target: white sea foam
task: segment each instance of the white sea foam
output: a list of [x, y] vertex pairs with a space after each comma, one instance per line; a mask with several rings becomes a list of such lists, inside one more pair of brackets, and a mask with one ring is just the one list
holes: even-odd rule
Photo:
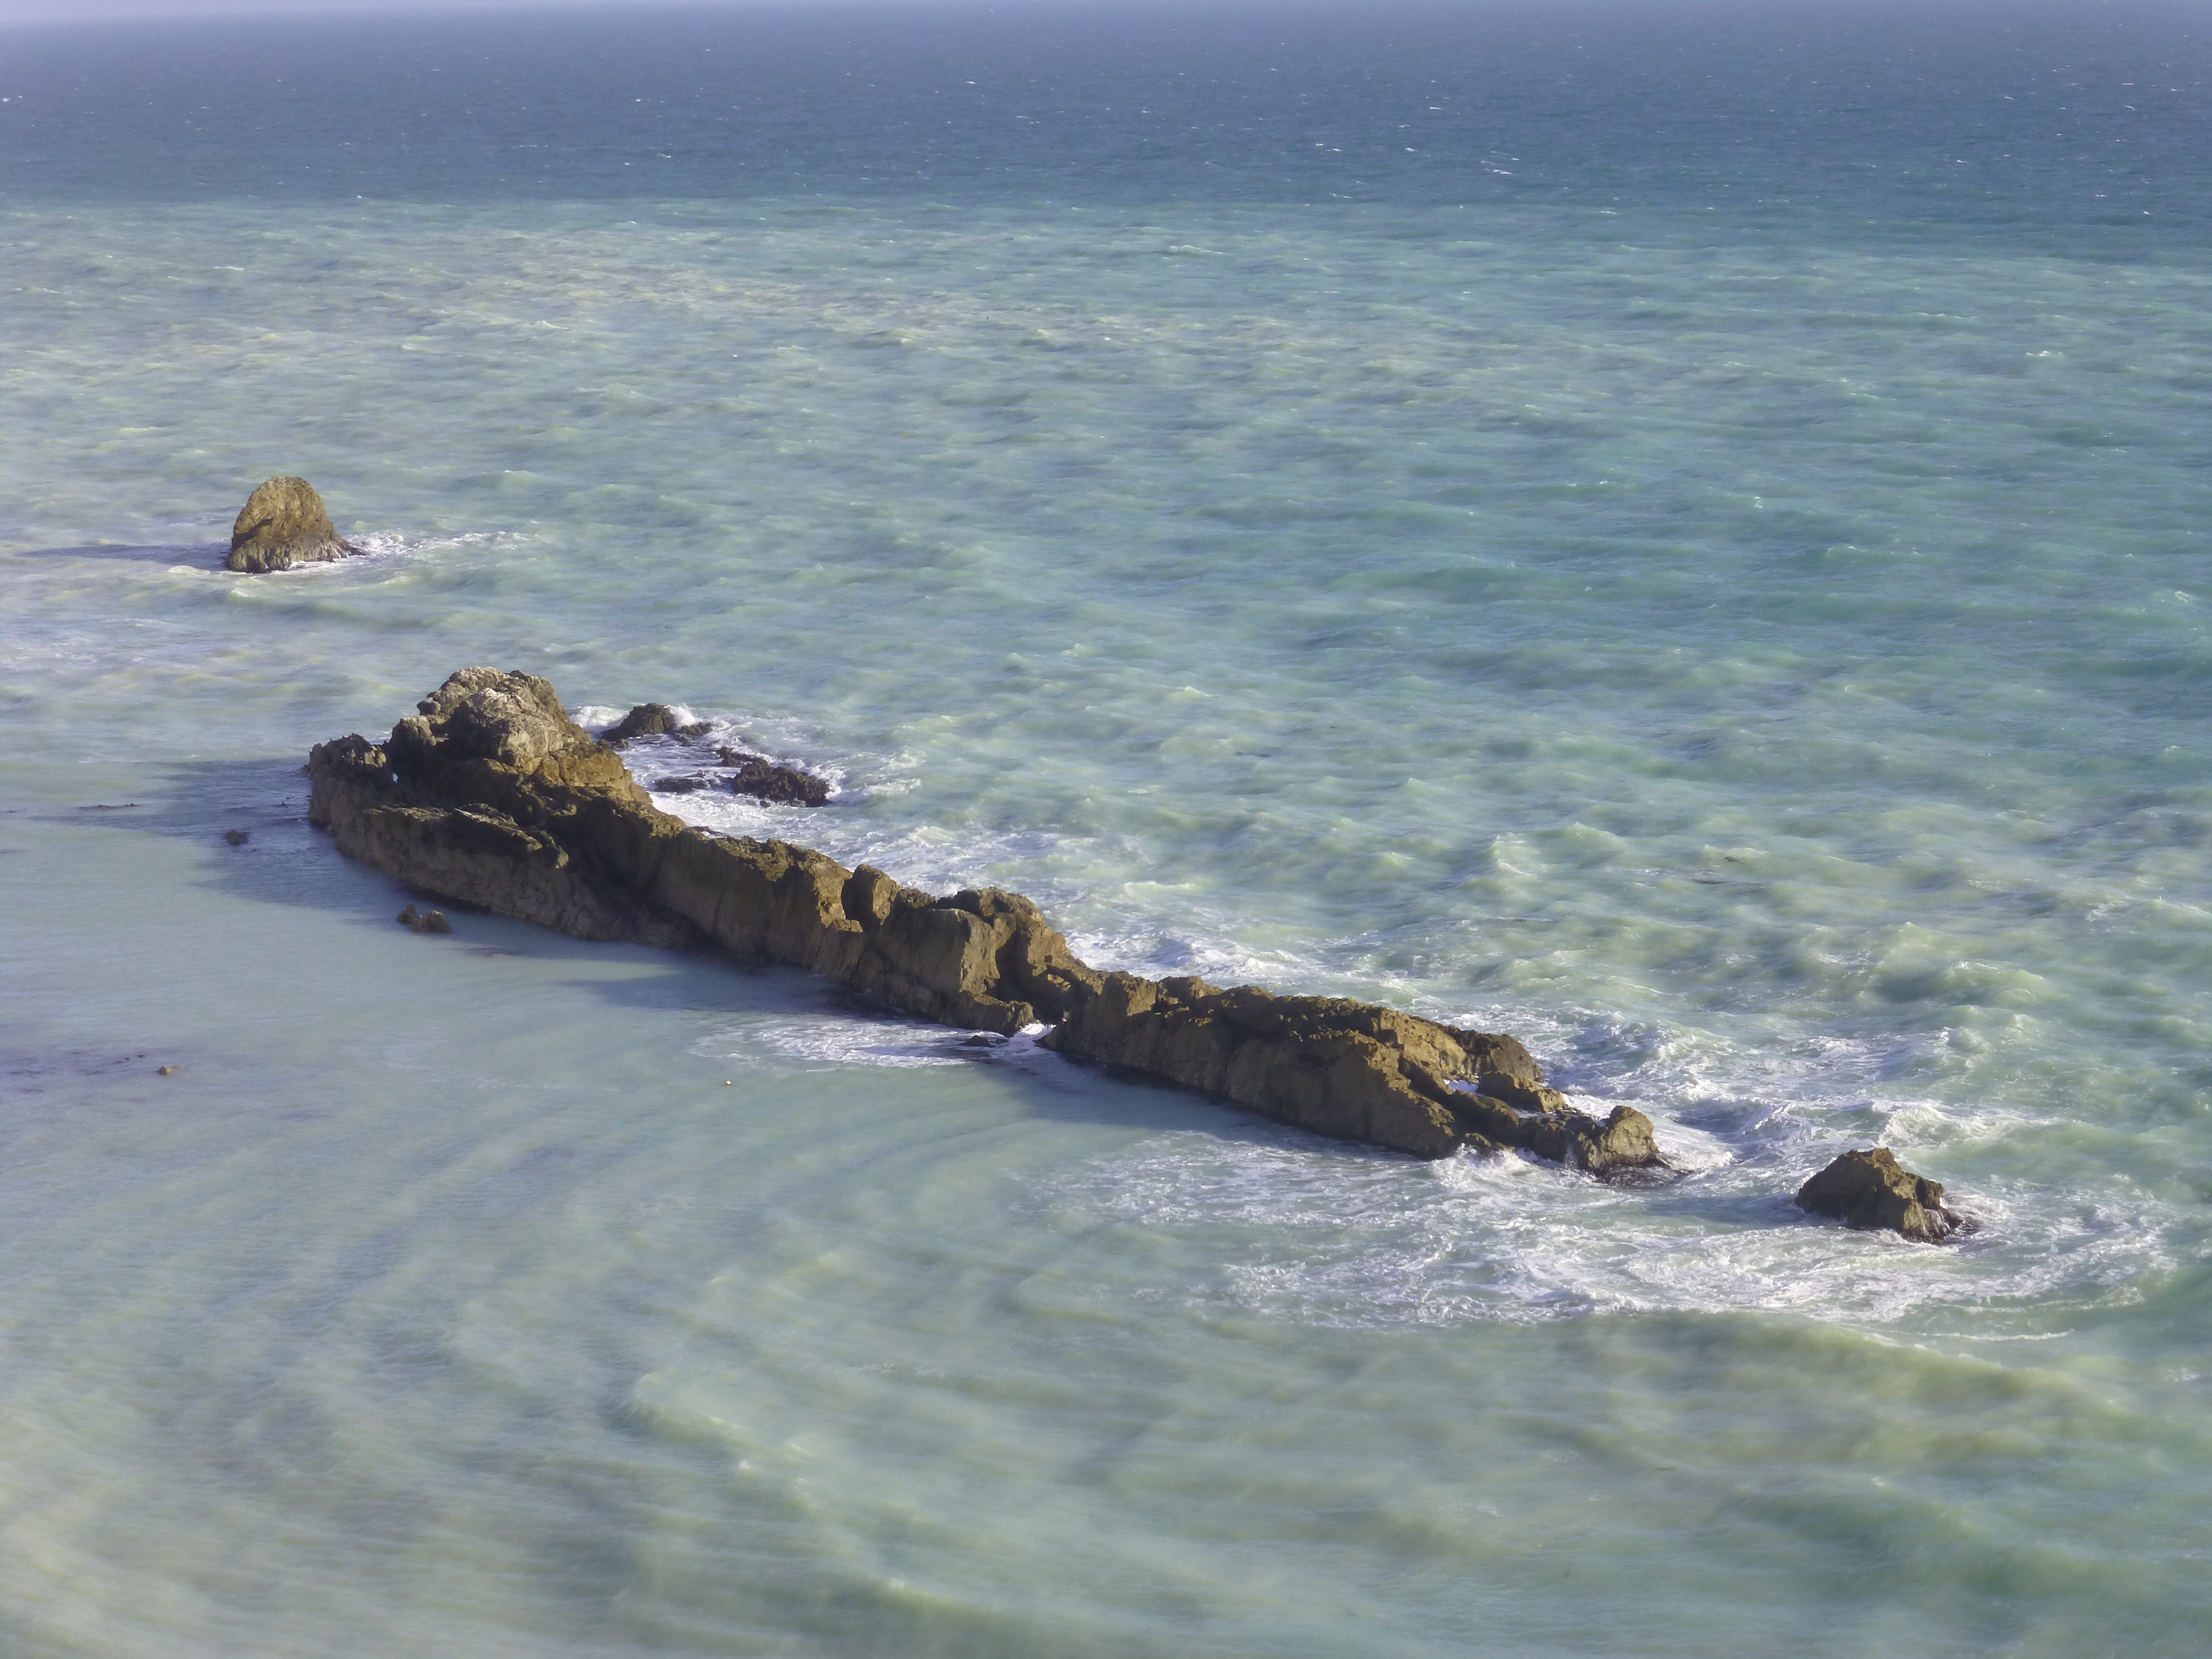
[[820, 1067], [848, 1066], [898, 1068], [988, 1063], [1031, 1065], [1060, 1062], [1036, 1042], [1047, 1028], [1036, 1024], [1010, 1036], [970, 1031], [908, 1018], [843, 1012], [723, 1021], [694, 1044], [694, 1053], [739, 1063], [765, 1057], [787, 1063], [794, 1060]]
[[[1232, 1139], [1178, 1132], [1050, 1183], [1049, 1198], [1181, 1234], [1221, 1258], [1211, 1293], [1260, 1311], [1329, 1325], [1555, 1318], [1605, 1311], [1782, 1311], [1862, 1325], [1904, 1327], [1943, 1307], [1972, 1308], [2004, 1328], [2030, 1331], [2088, 1307], [2120, 1305], [2142, 1276], [2170, 1269], [2165, 1207], [2138, 1194], [1989, 1187], [1961, 1199], [1978, 1230], [1946, 1247], [1918, 1246], [1885, 1234], [1855, 1233], [1806, 1218], [1779, 1189], [1720, 1163], [1662, 1185], [1612, 1185], [1522, 1156], [1460, 1157], [1428, 1165], [1360, 1156], [1291, 1133], [1258, 1127]], [[1679, 1126], [1656, 1119], [1662, 1144], [1676, 1152], [1689, 1145]]]
[[[1534, 1044], [1575, 1105], [1601, 1117], [1619, 1103], [1644, 1110], [1679, 1176], [1669, 1183], [1613, 1187], [1521, 1157], [1450, 1159], [1420, 1172], [1256, 1123], [1250, 1139], [1179, 1137], [1060, 1188], [1152, 1225], [1280, 1231], [1304, 1240], [1294, 1261], [1244, 1260], [1224, 1266], [1218, 1292], [1246, 1304], [1323, 1323], [1549, 1317], [1612, 1310], [1765, 1310], [1894, 1326], [1940, 1306], [2100, 1301], [2168, 1263], [2164, 1211], [2139, 1196], [1982, 1186], [1952, 1193], [1978, 1231], [1943, 1252], [1842, 1231], [1802, 1216], [1787, 1200], [1803, 1178], [1846, 1146], [1881, 1143], [1927, 1162], [2046, 1121], [2018, 1108], [1898, 1092], [1899, 1081], [1942, 1073], [1977, 1050], [1970, 1032], [1814, 1033], [1779, 1045], [1747, 1047], [1713, 1033], [1507, 1005], [1453, 1008], [1408, 987], [1404, 1003], [1454, 1024], [1516, 1032]], [[716, 831], [797, 838], [936, 890], [967, 883], [997, 867], [1047, 865], [1061, 838], [1038, 832], [962, 838], [922, 825], [878, 823], [717, 796], [670, 794], [662, 805]], [[1073, 947], [1097, 966], [1285, 987], [1328, 984], [1357, 954], [1252, 950], [1233, 943], [1225, 917], [1214, 937], [1185, 927], [1071, 932]], [[969, 1058], [958, 1035], [830, 1016], [749, 1036], [776, 1054], [830, 1064], [939, 1066]], [[683, 745], [647, 739], [628, 752], [633, 772], [648, 780], [683, 758]], [[752, 723], [712, 715], [720, 742]]]

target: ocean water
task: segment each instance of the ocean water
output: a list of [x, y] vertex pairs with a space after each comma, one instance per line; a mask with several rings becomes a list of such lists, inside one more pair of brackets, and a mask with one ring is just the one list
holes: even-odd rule
[[[14, 29], [0, 33], [5, 404], [0, 561], [5, 1094], [0, 1110], [0, 1650], [31, 1656], [1333, 1656], [2197, 1655], [2212, 1625], [2212, 469], [2209, 29], [2194, 8], [1607, 8], [694, 11]], [[790, 836], [934, 888], [992, 881], [1034, 895], [1093, 963], [1360, 996], [1522, 1035], [1582, 1103], [1649, 1111], [1683, 1176], [1622, 1189], [1523, 1160], [1417, 1163], [851, 1006], [809, 977], [588, 944], [465, 913], [449, 939], [393, 927], [406, 893], [307, 828], [301, 761], [313, 741], [386, 728], [450, 671], [483, 662], [544, 673], [587, 719], [659, 698], [835, 781], [824, 810], [665, 799], [718, 828]], [[1949, 1188], [1978, 1230], [1941, 1249], [1812, 1223], [1788, 1194], [1837, 1151], [1880, 1142]], [[230, 519], [261, 477], [304, 473], [370, 557], [264, 578], [221, 571]]]

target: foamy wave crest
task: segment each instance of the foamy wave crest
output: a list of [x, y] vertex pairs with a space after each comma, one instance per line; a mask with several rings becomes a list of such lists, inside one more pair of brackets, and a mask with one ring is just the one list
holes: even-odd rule
[[[1971, 1307], [1989, 1334], [2033, 1335], [2087, 1309], [2133, 1299], [2137, 1278], [2170, 1267], [2156, 1205], [2130, 1195], [2084, 1196], [2006, 1185], [1973, 1195], [1979, 1231], [1959, 1243], [1936, 1248], [1810, 1221], [1771, 1183], [1726, 1163], [1660, 1188], [1608, 1187], [1577, 1172], [1519, 1157], [1462, 1156], [1430, 1165], [1343, 1147], [1256, 1122], [1236, 1137], [1176, 1132], [1057, 1179], [1041, 1197], [1125, 1222], [1184, 1234], [1219, 1261], [1207, 1294], [1224, 1304], [1322, 1326], [1523, 1321], [1611, 1312], [1766, 1310], [1873, 1326], [1923, 1326], [1947, 1309]], [[1662, 1143], [1681, 1149], [1680, 1126], [1661, 1118]]]
[[[1173, 1135], [1065, 1179], [1054, 1191], [1115, 1218], [1219, 1241], [1212, 1294], [1238, 1306], [1322, 1323], [1535, 1319], [1610, 1311], [1761, 1310], [1904, 1328], [1971, 1305], [1979, 1322], [2032, 1335], [2069, 1310], [2133, 1295], [2131, 1282], [2166, 1265], [2172, 1218], [2135, 1190], [2084, 1192], [1956, 1176], [1980, 1150], [2045, 1121], [1972, 1095], [1978, 1039], [1949, 1030], [1813, 1036], [1769, 1044], [1595, 1012], [1451, 1004], [1419, 982], [1374, 981], [1371, 940], [1344, 938], [1308, 951], [1240, 945], [1237, 921], [1137, 884], [1109, 895], [1131, 925], [1069, 929], [1071, 945], [1094, 966], [1294, 989], [1352, 989], [1455, 1024], [1515, 1033], [1528, 1043], [1574, 1104], [1599, 1116], [1624, 1103], [1647, 1114], [1678, 1176], [1658, 1186], [1613, 1186], [1524, 1157], [1461, 1157], [1431, 1166], [1317, 1139], [1249, 1117], [1236, 1130]], [[725, 743], [790, 758], [835, 783], [832, 807], [814, 811], [706, 792], [659, 796], [663, 808], [717, 833], [791, 838], [936, 892], [1064, 863], [1071, 839], [1042, 830], [965, 835], [860, 811], [878, 788], [913, 775], [911, 757], [825, 757], [801, 725], [682, 710], [710, 724], [704, 740], [641, 739], [624, 757], [647, 785]], [[1790, 1201], [1804, 1178], [1847, 1146], [1886, 1144], [1951, 1187], [1977, 1231], [1941, 1249], [1815, 1222]], [[746, 1029], [739, 1048], [785, 1062], [914, 1067], [989, 1057], [1060, 1065], [1036, 1045], [988, 1055], [965, 1034], [904, 1022], [830, 1016]], [[1097, 910], [1097, 895], [1058, 895], [1030, 880], [1031, 896]], [[604, 727], [623, 711], [592, 706], [578, 718]]]
[[732, 1022], [720, 1026], [696, 1043], [693, 1051], [705, 1056], [737, 1061], [795, 1061], [818, 1069], [852, 1066], [902, 1068], [968, 1064], [983, 1060], [1004, 1063], [1054, 1059], [1036, 1043], [1046, 1028], [1036, 1025], [1008, 1038], [911, 1020], [862, 1015], [823, 1013]]
[[[994, 883], [1006, 867], [1042, 866], [1066, 847], [1071, 839], [1047, 830], [1010, 830], [963, 836], [939, 827], [870, 816], [863, 810], [870, 802], [910, 788], [916, 762], [912, 755], [827, 754], [805, 723], [789, 716], [726, 716], [672, 703], [684, 722], [702, 721], [708, 730], [694, 740], [656, 736], [626, 744], [623, 756], [629, 774], [653, 794], [656, 806], [690, 824], [719, 835], [797, 841], [851, 866], [868, 863], [917, 888], [936, 893]], [[714, 751], [722, 745], [758, 753], [821, 778], [830, 788], [828, 806], [815, 808], [776, 804], [716, 790], [657, 792], [653, 787], [661, 778], [714, 767]], [[586, 704], [572, 710], [573, 718], [588, 729], [605, 729], [628, 711], [608, 705]], [[1049, 887], [1030, 884], [1030, 896], [1048, 902], [1054, 896]]]
[[[396, 531], [380, 530], [359, 533], [348, 538], [357, 551], [353, 556], [299, 564], [248, 578], [255, 582], [275, 579], [317, 580], [347, 575], [358, 576], [365, 571], [406, 565], [427, 556], [466, 548], [507, 546], [527, 538], [509, 532], [467, 532], [456, 535], [411, 538]], [[174, 573], [231, 578], [242, 574], [228, 570], [222, 562], [228, 544], [219, 544], [212, 550], [214, 556], [207, 565], [172, 565]]]

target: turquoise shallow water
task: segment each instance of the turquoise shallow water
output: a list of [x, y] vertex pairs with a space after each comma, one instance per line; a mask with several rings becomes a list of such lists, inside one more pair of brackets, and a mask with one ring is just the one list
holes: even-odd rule
[[[233, 36], [33, 34], [9, 74], [3, 816], [9, 1070], [0, 1133], [0, 1635], [27, 1654], [1523, 1654], [2194, 1653], [2205, 1618], [2212, 1042], [2205, 228], [2189, 172], [2203, 56], [2185, 20], [2114, 12], [2093, 28], [2020, 12], [1851, 34], [1790, 13], [1623, 31], [1425, 19], [1172, 28], [696, 17], [277, 34], [250, 107], [204, 103]], [[545, 673], [581, 713], [666, 699], [837, 781], [823, 811], [665, 801], [720, 827], [790, 836], [937, 888], [988, 879], [1036, 896], [1093, 962], [1366, 996], [1521, 1033], [1585, 1104], [1638, 1103], [1689, 1172], [1664, 1188], [1616, 1190], [1522, 1162], [1424, 1164], [1297, 1137], [1214, 1105], [853, 1010], [812, 981], [568, 941], [483, 916], [434, 941], [391, 927], [404, 894], [306, 829], [299, 762], [314, 740], [386, 727], [451, 669], [480, 661]], [[1980, 1230], [1942, 1250], [1808, 1224], [1786, 1194], [1835, 1151], [1880, 1140], [1950, 1188]], [[244, 492], [275, 471], [310, 476], [371, 558], [256, 580], [218, 569]], [[355, 67], [346, 123], [293, 121], [295, 76], [337, 40]]]

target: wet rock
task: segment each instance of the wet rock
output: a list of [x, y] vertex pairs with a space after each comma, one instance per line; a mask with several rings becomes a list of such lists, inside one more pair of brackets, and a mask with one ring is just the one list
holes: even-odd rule
[[720, 764], [737, 769], [726, 785], [733, 793], [752, 796], [771, 803], [813, 806], [826, 805], [830, 791], [827, 782], [800, 769], [779, 764], [763, 755], [724, 746], [716, 750]]
[[693, 740], [707, 736], [712, 728], [708, 721], [695, 721], [675, 727], [673, 735], [684, 739]]
[[1838, 1219], [1854, 1229], [1894, 1231], [1910, 1240], [1938, 1243], [1962, 1229], [1965, 1218], [1943, 1206], [1944, 1187], [1903, 1168], [1889, 1148], [1879, 1148], [1845, 1152], [1807, 1181], [1796, 1194], [1796, 1204], [1810, 1212]]
[[245, 845], [250, 841], [250, 832], [240, 829], [232, 829], [226, 831], [223, 838], [229, 846], [235, 847]]
[[676, 711], [666, 705], [653, 702], [634, 706], [622, 720], [599, 734], [601, 741], [617, 747], [638, 738], [681, 732], [687, 729]]
[[433, 908], [426, 913], [419, 912], [415, 905], [410, 903], [396, 918], [401, 924], [419, 933], [430, 934], [451, 934], [453, 931], [449, 920], [442, 911]]
[[[1644, 1115], [1622, 1106], [1601, 1123], [1528, 1079], [1541, 1072], [1513, 1039], [1451, 1028], [1395, 1011], [1341, 999], [1276, 995], [1252, 986], [1221, 989], [1193, 976], [1152, 981], [1127, 974], [1109, 974], [1043, 1042], [1059, 1052], [1101, 1060], [1221, 1096], [1268, 1116], [1322, 1134], [1376, 1143], [1434, 1158], [1461, 1150], [1522, 1149], [1603, 1176], [1630, 1169], [1664, 1168]], [[1479, 1091], [1495, 1079], [1544, 1099], [1544, 1109], [1528, 1112]]]
[[802, 770], [757, 757], [747, 761], [729, 778], [726, 787], [734, 793], [750, 796], [772, 804], [818, 807], [826, 805], [830, 792], [826, 781]]
[[287, 476], [270, 478], [255, 489], [235, 520], [225, 568], [235, 572], [259, 574], [284, 569], [302, 563], [325, 562], [359, 553], [362, 550], [338, 536], [319, 495], [304, 478]]
[[[1286, 1123], [1429, 1157], [1515, 1146], [1601, 1173], [1662, 1166], [1646, 1119], [1626, 1107], [1600, 1122], [1544, 1087], [1541, 1069], [1519, 1042], [1341, 999], [1275, 996], [1260, 988], [1098, 972], [1079, 961], [1027, 897], [988, 887], [933, 897], [866, 865], [850, 871], [821, 853], [781, 841], [715, 836], [657, 809], [612, 750], [568, 720], [551, 685], [534, 676], [476, 667], [453, 675], [380, 744], [357, 734], [316, 746], [310, 757], [310, 822], [332, 834], [340, 850], [425, 890], [586, 938], [715, 950], [743, 961], [784, 963], [824, 975], [893, 1007], [955, 1027], [1006, 1036], [1042, 1022], [1059, 1051], [1214, 1093]], [[654, 721], [648, 705], [632, 712], [636, 735]]]
[[653, 792], [665, 793], [689, 793], [714, 787], [718, 781], [710, 775], [701, 773], [665, 776], [656, 780], [650, 787]]

